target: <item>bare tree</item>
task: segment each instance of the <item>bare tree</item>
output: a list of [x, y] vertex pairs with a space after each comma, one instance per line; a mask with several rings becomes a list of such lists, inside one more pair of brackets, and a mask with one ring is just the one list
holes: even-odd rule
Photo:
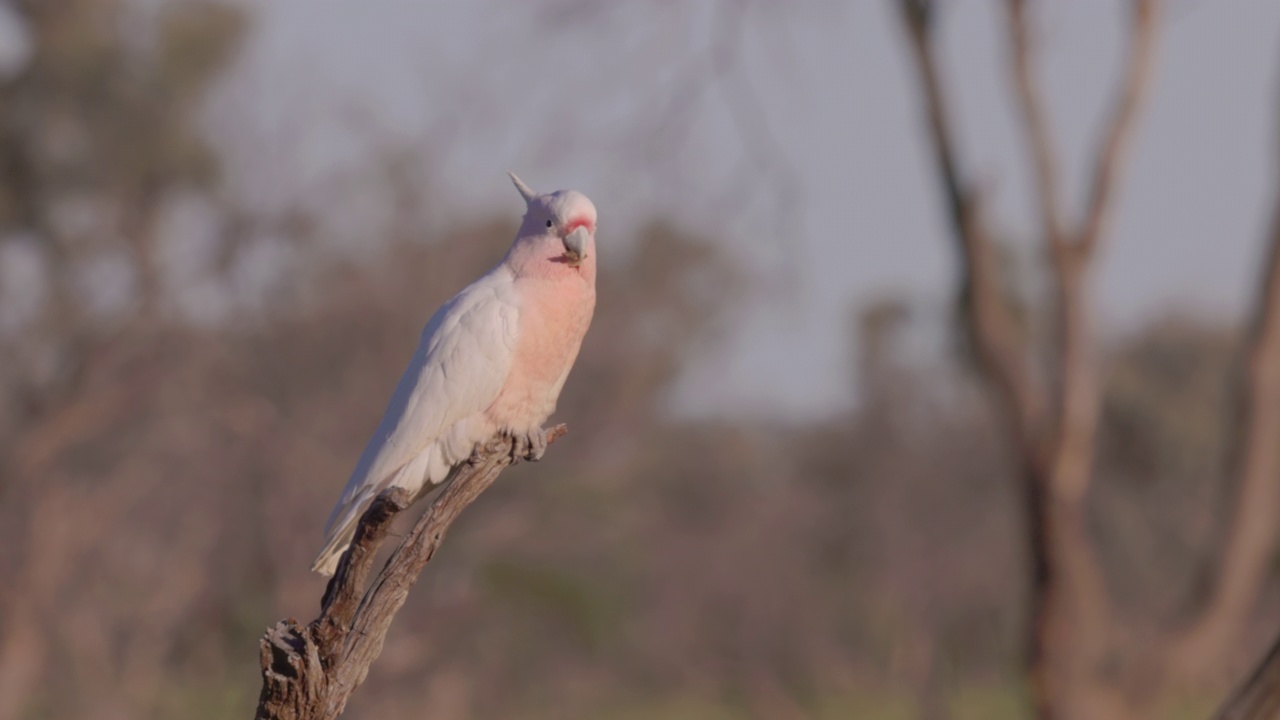
[[1173, 652], [1154, 653], [1133, 664], [1115, 662], [1120, 625], [1088, 527], [1086, 503], [1094, 471], [1101, 396], [1089, 285], [1097, 251], [1107, 234], [1118, 180], [1129, 157], [1137, 119], [1151, 84], [1158, 30], [1159, 0], [1130, 0], [1128, 45], [1110, 113], [1092, 160], [1086, 209], [1079, 221], [1070, 222], [1061, 206], [1061, 169], [1036, 70], [1036, 50], [1026, 0], [1006, 0], [1012, 86], [1029, 146], [1039, 218], [1037, 231], [1047, 257], [1053, 312], [1048, 352], [1039, 351], [1018, 325], [997, 260], [998, 248], [984, 217], [983, 199], [958, 165], [950, 115], [934, 49], [938, 7], [930, 0], [903, 0], [900, 4], [917, 66], [935, 158], [961, 254], [965, 321], [982, 376], [992, 385], [1016, 452], [1032, 566], [1026, 664], [1037, 718], [1096, 718], [1130, 716], [1151, 694], [1152, 678], [1190, 677], [1221, 661], [1237, 640], [1260, 591], [1275, 542], [1280, 500], [1280, 452], [1273, 441], [1280, 426], [1280, 228], [1271, 237], [1271, 256], [1255, 307], [1239, 398], [1241, 421], [1235, 466], [1240, 488], [1207, 605], [1187, 631], [1177, 635]]
[[[503, 469], [518, 460], [516, 444], [507, 438], [495, 438], [477, 450], [405, 537], [366, 591], [362, 592], [371, 566], [394, 518], [416, 499], [402, 488], [383, 491], [362, 517], [349, 550], [344, 555], [323, 597], [321, 615], [305, 627], [290, 618], [269, 629], [260, 644], [263, 685], [256, 714], [257, 720], [332, 720], [341, 715], [351, 695], [366, 678], [370, 665], [380, 654], [388, 629], [426, 563], [431, 560], [455, 518], [496, 480]], [[562, 424], [547, 431], [548, 442], [553, 442], [568, 431]]]

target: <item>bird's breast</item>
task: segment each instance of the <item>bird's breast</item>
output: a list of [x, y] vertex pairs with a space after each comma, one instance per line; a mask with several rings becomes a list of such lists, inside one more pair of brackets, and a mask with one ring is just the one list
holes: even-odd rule
[[530, 429], [543, 423], [553, 410], [561, 387], [576, 358], [594, 311], [595, 293], [592, 284], [576, 277], [555, 280], [533, 279], [516, 281], [519, 300], [519, 317], [511, 369], [504, 387], [489, 410], [490, 419], [501, 428]]

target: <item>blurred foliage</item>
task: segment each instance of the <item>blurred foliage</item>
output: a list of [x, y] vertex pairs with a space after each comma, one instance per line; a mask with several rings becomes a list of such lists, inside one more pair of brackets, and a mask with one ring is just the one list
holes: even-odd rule
[[[248, 20], [240, 10], [222, 3], [198, 1], [163, 3], [150, 23], [128, 22], [140, 13], [121, 0], [62, 0], [17, 4], [17, 17], [34, 51], [17, 73], [0, 82], [0, 239], [24, 244], [37, 257], [41, 273], [28, 281], [50, 297], [35, 317], [9, 321], [17, 336], [7, 338], [19, 370], [8, 373], [5, 391], [16, 392], [23, 403], [33, 403], [74, 382], [89, 345], [119, 332], [121, 326], [150, 321], [163, 310], [165, 269], [158, 234], [166, 204], [179, 195], [213, 195], [218, 175], [216, 153], [206, 141], [199, 121], [204, 99], [237, 50]], [[110, 275], [122, 300], [105, 304], [101, 298], [104, 275]]]
[[[1227, 472], [1227, 441], [1232, 414], [1231, 381], [1238, 349], [1236, 334], [1226, 328], [1189, 319], [1167, 318], [1156, 323], [1118, 346], [1111, 362], [1100, 431], [1097, 490], [1093, 499], [1099, 542], [1105, 546], [1111, 583], [1121, 602], [1148, 615], [1176, 622], [1196, 597], [1197, 585], [1210, 561], [1233, 488], [1233, 474]], [[1171, 592], [1153, 595], [1153, 587], [1171, 588]]]
[[602, 589], [596, 579], [570, 576], [553, 568], [535, 568], [508, 561], [496, 561], [487, 564], [482, 570], [485, 585], [493, 598], [508, 605], [513, 613], [527, 613], [550, 634], [550, 639], [580, 643], [589, 652], [600, 652], [609, 640], [616, 636], [621, 612], [617, 600], [598, 595]]

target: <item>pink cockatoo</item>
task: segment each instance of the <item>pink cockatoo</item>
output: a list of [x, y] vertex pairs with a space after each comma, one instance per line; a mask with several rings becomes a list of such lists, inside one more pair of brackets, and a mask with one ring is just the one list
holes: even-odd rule
[[597, 212], [589, 198], [569, 189], [539, 196], [513, 174], [511, 178], [527, 204], [523, 221], [511, 247], [497, 265], [442, 306], [426, 324], [415, 354], [396, 388], [380, 424], [360, 458], [325, 528], [326, 545], [313, 564], [313, 571], [332, 576], [361, 516], [379, 492], [389, 487], [404, 487], [418, 498], [446, 480], [454, 468], [468, 459], [478, 444], [500, 434], [516, 438], [522, 456], [538, 460], [548, 444], [542, 426], [553, 411], [594, 313], [596, 268], [595, 247]]

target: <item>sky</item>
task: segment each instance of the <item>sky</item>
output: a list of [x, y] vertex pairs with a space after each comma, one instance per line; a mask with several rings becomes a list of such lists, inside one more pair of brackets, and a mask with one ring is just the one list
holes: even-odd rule
[[[434, 161], [430, 202], [457, 213], [521, 212], [503, 172], [512, 168], [535, 188], [572, 187], [590, 195], [601, 212], [601, 249], [608, 254], [609, 236], [654, 215], [675, 218], [723, 238], [769, 289], [740, 312], [729, 342], [691, 370], [679, 403], [688, 412], [800, 418], [842, 411], [855, 397], [847, 327], [853, 308], [889, 294], [938, 312], [953, 292], [955, 258], [922, 126], [913, 68], [891, 0], [797, 3], [535, 2], [380, 0], [244, 0], [256, 18], [246, 51], [211, 116], [235, 119], [236, 136], [258, 138], [231, 148], [245, 194], [264, 203], [287, 188], [321, 182], [360, 153], [360, 128], [422, 144]], [[1235, 320], [1250, 302], [1270, 212], [1280, 76], [1280, 4], [1270, 0], [1168, 0], [1155, 81], [1097, 274], [1095, 305], [1107, 333], [1114, 336], [1171, 312]], [[941, 0], [944, 70], [966, 170], [993, 194], [995, 226], [1034, 259], [1035, 238], [1024, 145], [1009, 91], [1002, 7], [998, 0]], [[1078, 217], [1090, 155], [1115, 80], [1123, 25], [1117, 0], [1038, 2], [1035, 20], [1042, 51], [1041, 68], [1063, 167], [1067, 209]]]

